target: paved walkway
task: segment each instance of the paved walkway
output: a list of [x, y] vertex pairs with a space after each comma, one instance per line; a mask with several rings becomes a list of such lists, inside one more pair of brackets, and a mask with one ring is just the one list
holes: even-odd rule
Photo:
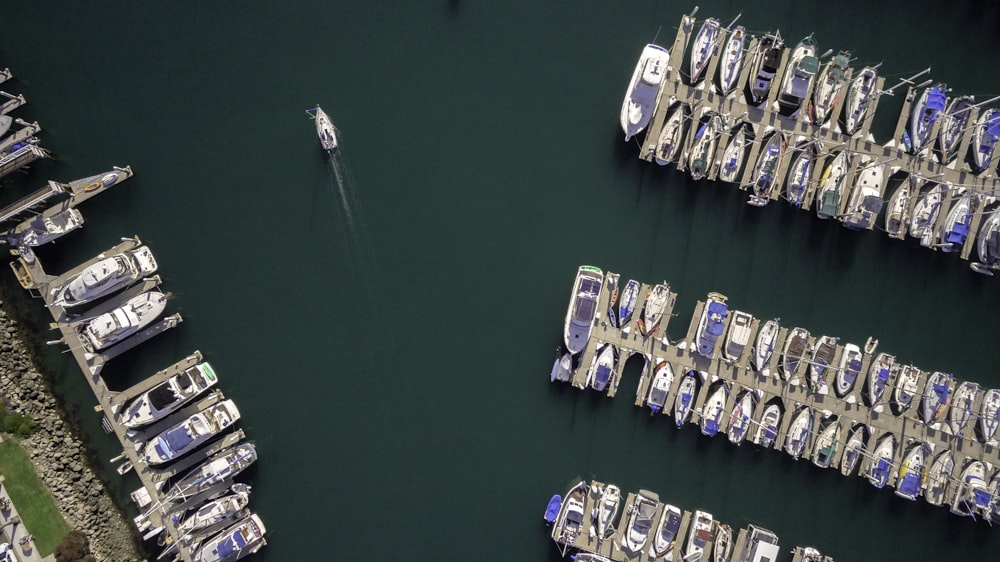
[[0, 541], [5, 544], [9, 543], [10, 548], [19, 562], [55, 562], [54, 554], [42, 559], [35, 547], [30, 534], [20, 519], [15, 506], [7, 494], [6, 487], [2, 485], [4, 478], [0, 474]]

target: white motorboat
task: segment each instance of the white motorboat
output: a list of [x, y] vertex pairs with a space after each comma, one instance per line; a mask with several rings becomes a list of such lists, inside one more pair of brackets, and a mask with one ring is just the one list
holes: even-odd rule
[[233, 400], [225, 400], [192, 415], [178, 423], [166, 429], [147, 442], [142, 453], [147, 464], [152, 465], [162, 464], [192, 452], [209, 440], [232, 426], [241, 416]]
[[748, 143], [747, 139], [746, 128], [741, 121], [733, 134], [730, 141], [723, 153], [722, 160], [719, 168], [718, 179], [725, 182], [734, 183], [738, 180], [738, 174], [742, 167], [742, 165]]
[[702, 409], [700, 420], [700, 425], [702, 434], [712, 437], [718, 433], [724, 412], [728, 393], [728, 389], [724, 383], [720, 383], [714, 391], [708, 397]]
[[264, 537], [266, 530], [257, 514], [253, 514], [208, 540], [196, 550], [192, 549], [192, 557], [195, 562], [232, 562], [243, 558], [260, 550], [266, 543]]
[[782, 356], [782, 378], [787, 381], [793, 375], [797, 373], [802, 360], [806, 358], [806, 354], [808, 350], [810, 334], [806, 329], [800, 327], [796, 327], [791, 330], [786, 339]]
[[921, 376], [921, 371], [913, 365], [906, 365], [900, 372], [895, 384], [892, 407], [896, 415], [901, 415], [911, 406], [913, 399], [919, 391], [919, 387]]
[[758, 331], [752, 355], [754, 369], [759, 372], [766, 366], [773, 352], [780, 328], [780, 319], [772, 319], [764, 323]]
[[785, 445], [786, 452], [796, 460], [801, 457], [807, 446], [811, 438], [813, 422], [813, 412], [808, 406], [804, 406], [796, 411], [788, 428]]
[[595, 491], [597, 496], [597, 504], [592, 513], [593, 524], [590, 530], [591, 535], [596, 537], [600, 540], [607, 539], [614, 530], [614, 525], [618, 512], [621, 499], [621, 493], [619, 487], [613, 484], [607, 484]]
[[773, 34], [767, 33], [758, 41], [750, 73], [751, 79], [749, 83], [749, 101], [754, 105], [764, 104], [780, 66], [784, 46], [783, 41], [779, 34]]
[[809, 366], [809, 374], [810, 388], [812, 392], [826, 393], [826, 387], [827, 383], [826, 379], [827, 373], [835, 356], [838, 338], [824, 335], [817, 340], [812, 352], [812, 357]]
[[672, 505], [665, 504], [653, 538], [653, 542], [649, 550], [650, 557], [665, 557], [666, 560], [672, 560], [673, 555], [677, 541], [677, 537], [682, 518], [682, 513], [680, 509]]
[[701, 510], [696, 510], [690, 524], [683, 560], [687, 561], [692, 560], [700, 560], [706, 547], [713, 539], [713, 518], [712, 514]]
[[972, 108], [975, 102], [974, 96], [964, 95], [952, 98], [941, 118], [941, 124], [938, 135], [938, 149], [942, 156], [941, 162], [947, 164], [957, 156], [958, 144], [968, 124]]
[[973, 163], [976, 171], [981, 172], [992, 166], [995, 166], [996, 159], [995, 148], [1000, 137], [1000, 109], [988, 109], [979, 116], [974, 130], [973, 141], [970, 145], [970, 151], [973, 155]]
[[865, 119], [876, 88], [877, 73], [874, 67], [864, 67], [851, 82], [844, 106], [844, 133], [852, 136], [857, 133]]
[[803, 101], [808, 95], [818, 70], [819, 62], [816, 56], [816, 44], [813, 36], [809, 35], [799, 42], [793, 51], [784, 76], [781, 89], [777, 98], [779, 106], [782, 110], [793, 115], [800, 109]]
[[217, 453], [190, 471], [173, 485], [166, 497], [169, 502], [179, 503], [199, 494], [228, 479], [233, 478], [257, 460], [257, 452], [254, 444], [249, 442], [241, 442]]
[[958, 488], [952, 502], [950, 512], [956, 515], [971, 517], [988, 510], [993, 497], [988, 488], [986, 480], [985, 465], [981, 460], [976, 459], [969, 461], [963, 469], [957, 484]]
[[985, 392], [980, 410], [979, 419], [979, 427], [982, 439], [985, 443], [993, 440], [1000, 422], [1000, 389], [990, 389]]
[[867, 431], [863, 424], [857, 424], [851, 430], [848, 435], [841, 460], [840, 471], [845, 476], [850, 476], [854, 471], [865, 449], [866, 435]]
[[913, 106], [911, 116], [909, 136], [912, 154], [919, 153], [928, 143], [933, 126], [939, 115], [945, 110], [947, 97], [947, 84], [937, 83], [923, 91], [919, 99]]
[[683, 141], [688, 119], [687, 105], [682, 103], [677, 106], [666, 120], [658, 138], [654, 154], [654, 161], [659, 165], [663, 166], [674, 162], [683, 147]]
[[151, 290], [133, 297], [117, 308], [107, 313], [102, 314], [93, 319], [83, 323], [79, 329], [81, 342], [86, 349], [91, 352], [107, 348], [129, 337], [148, 325], [161, 315], [165, 308], [168, 295], [155, 290]]
[[848, 395], [852, 390], [862, 367], [862, 361], [863, 357], [860, 348], [853, 343], [849, 343], [844, 346], [836, 378], [836, 392], [838, 397], [842, 398]]
[[664, 48], [654, 44], [647, 44], [644, 48], [636, 65], [625, 95], [621, 112], [621, 126], [627, 141], [645, 129], [653, 114], [657, 97], [668, 68], [669, 52]]
[[606, 343], [599, 347], [592, 360], [590, 368], [587, 375], [587, 385], [600, 392], [606, 391], [609, 383], [617, 370], [618, 360], [618, 349], [612, 344]]
[[834, 419], [826, 423], [819, 431], [812, 453], [812, 462], [817, 466], [821, 468], [828, 468], [831, 464], [836, 453], [840, 438], [841, 432], [841, 425], [839, 420]]
[[824, 219], [838, 216], [842, 199], [844, 195], [847, 173], [850, 166], [850, 159], [847, 151], [840, 151], [823, 171], [815, 199], [817, 218]]
[[727, 296], [714, 292], [708, 294], [695, 336], [696, 352], [700, 355], [709, 359], [713, 358], [716, 346], [725, 329], [728, 311]]
[[979, 196], [971, 191], [966, 191], [949, 211], [940, 234], [939, 248], [945, 253], [960, 252], [964, 247], [970, 232], [973, 213], [979, 202]]
[[911, 446], [904, 456], [899, 469], [895, 494], [906, 499], [913, 501], [919, 496], [925, 472], [926, 454], [926, 445], [922, 442], [917, 442]]
[[927, 424], [933, 424], [942, 420], [949, 404], [955, 385], [954, 376], [949, 373], [935, 371], [928, 377], [921, 400], [920, 417]]
[[760, 421], [757, 424], [757, 429], [754, 438], [754, 442], [765, 448], [772, 448], [776, 438], [782, 413], [781, 406], [776, 400], [767, 404], [762, 412]]
[[849, 52], [841, 51], [824, 66], [818, 78], [810, 105], [809, 117], [814, 125], [823, 125], [831, 116], [834, 108], [840, 99], [847, 81], [846, 74], [851, 56]]
[[737, 397], [735, 402], [735, 406], [731, 415], [728, 427], [728, 435], [730, 442], [736, 445], [740, 445], [746, 436], [753, 420], [753, 416], [755, 403], [755, 396], [753, 392], [749, 390], [745, 390], [742, 394]]
[[702, 78], [702, 74], [714, 54], [715, 48], [715, 44], [717, 37], [720, 33], [720, 22], [715, 18], [708, 18], [703, 23], [692, 44], [690, 59], [690, 69], [689, 80], [691, 85], [696, 85]]
[[927, 471], [925, 479], [922, 485], [925, 500], [932, 505], [941, 505], [943, 504], [950, 486], [953, 479], [952, 474], [955, 466], [953, 454], [951, 450], [945, 450], [937, 455]]
[[968, 381], [964, 381], [958, 385], [955, 391], [954, 396], [949, 409], [948, 422], [953, 434], [959, 437], [962, 437], [970, 419], [975, 415], [973, 411], [973, 405], [980, 391], [978, 384]]
[[743, 26], [737, 26], [730, 32], [719, 64], [718, 81], [720, 93], [725, 97], [734, 88], [741, 72], [745, 49], [746, 37], [746, 32]]
[[920, 239], [921, 245], [929, 248], [934, 242], [934, 227], [945, 193], [951, 191], [950, 185], [934, 184], [920, 196], [912, 214], [909, 233], [911, 237]]
[[675, 398], [674, 411], [675, 424], [679, 429], [686, 422], [691, 410], [693, 401], [696, 393], [699, 374], [695, 371], [691, 369], [682, 379]]
[[219, 381], [216, 374], [208, 362], [201, 362], [188, 368], [158, 384], [130, 401], [118, 417], [118, 422], [131, 430], [161, 420], [182, 407]]
[[657, 283], [647, 295], [642, 311], [638, 320], [639, 328], [643, 336], [649, 336], [655, 334], [659, 327], [670, 297], [670, 287], [665, 283]]
[[83, 226], [84, 220], [82, 215], [76, 208], [70, 207], [52, 214], [40, 214], [15, 227], [6, 237], [7, 244], [14, 248], [34, 248], [51, 242]]
[[870, 158], [862, 157], [856, 179], [842, 219], [845, 227], [856, 230], [871, 229], [874, 225], [883, 205], [882, 191], [884, 187], [884, 172], [885, 166], [883, 162], [872, 162]]
[[582, 531], [584, 522], [584, 509], [587, 493], [589, 488], [585, 481], [580, 481], [572, 487], [565, 495], [554, 523], [551, 536], [554, 541], [563, 545], [563, 550], [572, 546]]
[[245, 484], [234, 484], [231, 488], [231, 493], [205, 503], [192, 514], [182, 520], [176, 527], [179, 534], [185, 536], [189, 536], [203, 529], [217, 525], [231, 519], [242, 519], [241, 513], [245, 516], [244, 508], [248, 505], [251, 487]]
[[663, 411], [668, 397], [669, 391], [674, 379], [674, 374], [670, 363], [665, 360], [658, 358], [654, 368], [654, 372], [646, 404], [650, 407], [652, 415]]
[[891, 374], [898, 369], [895, 356], [884, 352], [878, 354], [873, 361], [869, 370], [867, 382], [867, 396], [871, 406], [875, 406], [881, 402], [886, 388], [889, 384]]
[[589, 340], [597, 310], [600, 293], [603, 281], [603, 272], [598, 268], [590, 266], [581, 266], [578, 271], [569, 303], [564, 325], [564, 343], [567, 350], [574, 354], [581, 353]]
[[639, 554], [647, 543], [652, 529], [659, 499], [658, 494], [645, 490], [641, 490], [634, 497], [634, 501], [626, 510], [628, 516], [621, 543], [622, 547], [635, 554]]
[[330, 153], [338, 148], [338, 141], [336, 135], [336, 130], [332, 121], [326, 113], [318, 105], [307, 111], [314, 119], [319, 140], [323, 149]]
[[723, 349], [723, 353], [725, 360], [729, 363], [733, 363], [740, 360], [750, 340], [753, 316], [742, 311], [734, 310], [727, 331], [727, 335], [724, 342]]
[[790, 165], [786, 183], [786, 198], [790, 205], [796, 208], [801, 208], [818, 156], [819, 141], [810, 141], [796, 148], [796, 153]]
[[63, 285], [51, 291], [52, 299], [50, 306], [72, 307], [87, 303], [108, 295], [133, 283], [139, 279], [150, 275], [156, 271], [157, 263], [147, 245], [140, 247], [103, 259], [87, 267], [72, 277]]
[[695, 139], [690, 151], [688, 165], [690, 175], [693, 180], [699, 180], [705, 178], [710, 168], [712, 167], [719, 137], [724, 129], [724, 124], [718, 113], [712, 112], [707, 119], [701, 122], [695, 134]]
[[865, 471], [865, 475], [871, 484], [877, 488], [883, 488], [887, 482], [892, 468], [896, 442], [894, 434], [890, 432], [886, 432], [877, 442], [872, 451], [872, 455], [868, 460], [868, 465]]

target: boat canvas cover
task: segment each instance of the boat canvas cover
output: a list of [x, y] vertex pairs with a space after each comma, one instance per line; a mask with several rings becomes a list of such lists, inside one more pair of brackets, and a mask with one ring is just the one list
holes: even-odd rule
[[929, 92], [926, 105], [926, 110], [932, 110], [936, 113], [945, 109], [946, 95], [944, 91], [934, 86]]
[[598, 384], [602, 385], [607, 384], [610, 379], [611, 371], [607, 366], [599, 365], [596, 370], [595, 377]]
[[912, 497], [916, 496], [920, 488], [920, 483], [921, 479], [919, 474], [907, 473], [903, 478], [899, 488], [900, 493]]
[[165, 452], [162, 447], [169, 447], [170, 451], [175, 452], [181, 450], [190, 445], [193, 439], [185, 427], [181, 427], [168, 431], [164, 437], [158, 440], [156, 447], [161, 456], [166, 456]]
[[974, 495], [975, 503], [978, 508], [985, 509], [990, 505], [992, 497], [991, 493], [987, 490], [978, 490], [978, 489], [974, 491]]
[[970, 230], [968, 225], [963, 222], [958, 222], [948, 234], [947, 233], [946, 241], [952, 244], [962, 244], [966, 239]]
[[242, 530], [238, 530], [229, 538], [232, 540], [223, 540], [218, 546], [217, 550], [214, 551], [222, 561], [230, 557], [238, 551], [244, 548], [247, 543], [245, 538], [242, 533]]
[[555, 494], [548, 502], [544, 517], [544, 520], [549, 523], [554, 522], [558, 515], [562, 502], [562, 498], [559, 494]]
[[886, 382], [889, 380], [890, 372], [888, 369], [881, 368], [878, 373], [877, 376], [878, 381], [882, 382]]
[[708, 420], [706, 423], [706, 432], [710, 435], [715, 435], [718, 433], [719, 425], [716, 420]]
[[803, 72], [811, 75], [816, 73], [818, 69], [819, 65], [819, 61], [817, 57], [811, 56], [807, 56], [802, 58], [800, 63], [800, 67]]
[[[722, 334], [723, 326], [721, 319], [725, 318], [727, 311], [727, 305], [720, 303], [714, 302], [709, 305], [709, 311], [710, 321], [707, 329], [709, 334], [717, 337]], [[710, 318], [718, 314], [719, 319]]]

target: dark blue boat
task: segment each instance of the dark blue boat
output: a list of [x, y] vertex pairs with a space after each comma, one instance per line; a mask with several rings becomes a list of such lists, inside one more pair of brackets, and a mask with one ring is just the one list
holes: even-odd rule
[[548, 523], [553, 523], [558, 516], [562, 501], [561, 495], [555, 494], [550, 498], [545, 511], [544, 520]]

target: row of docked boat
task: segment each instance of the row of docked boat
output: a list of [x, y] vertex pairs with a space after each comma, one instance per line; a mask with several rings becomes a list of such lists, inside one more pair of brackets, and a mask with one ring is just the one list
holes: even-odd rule
[[[0, 102], [0, 178], [26, 166], [36, 159], [49, 156], [48, 152], [40, 147], [40, 141], [36, 135], [42, 130], [38, 123], [30, 123], [10, 115], [15, 110], [27, 103], [23, 95], [16, 95], [0, 90], [0, 95], [4, 101]], [[0, 83], [5, 82], [14, 76], [7, 67], [0, 71]], [[15, 125], [20, 128], [14, 130]]]
[[730, 526], [715, 519], [709, 511], [686, 512], [671, 504], [663, 503], [655, 492], [640, 490], [624, 499], [618, 485], [595, 482], [578, 481], [563, 495], [555, 494], [546, 505], [544, 520], [552, 526], [550, 535], [563, 555], [573, 551], [573, 560], [593, 562], [636, 559], [674, 561], [710, 560], [714, 562], [774, 560], [779, 551], [778, 538], [772, 531], [752, 525], [745, 528], [745, 541], [737, 548], [737, 537]]
[[[783, 327], [779, 318], [760, 322], [749, 313], [731, 308], [726, 295], [712, 292], [691, 323], [692, 340], [669, 345], [663, 338], [637, 347], [634, 339], [629, 339], [630, 352], [644, 357], [636, 404], [649, 406], [651, 414], [672, 415], [677, 428], [695, 422], [705, 436], [724, 434], [736, 446], [746, 441], [764, 448], [781, 448], [795, 459], [807, 458], [820, 468], [837, 468], [845, 475], [859, 473], [879, 488], [892, 483], [898, 495], [912, 500], [923, 494], [932, 505], [951, 504], [962, 494], [963, 470], [975, 461], [982, 464], [990, 495], [987, 508], [980, 506], [979, 516], [999, 517], [1000, 476], [990, 477], [992, 464], [983, 452], [997, 447], [1000, 421], [1000, 389], [983, 389], [971, 381], [957, 381], [953, 375], [938, 371], [927, 373], [887, 352], [877, 352], [878, 341], [870, 338], [863, 347], [828, 335], [814, 337], [803, 327]], [[606, 340], [597, 343], [590, 367], [573, 362], [580, 356], [567, 352], [556, 359], [552, 380], [570, 381], [587, 368], [587, 385], [604, 392], [621, 360], [615, 340], [604, 330]], [[579, 268], [569, 308], [575, 310], [582, 278], [589, 278], [590, 309], [603, 310], [618, 299], [615, 292], [620, 276], [589, 265]], [[850, 404], [861, 402], [872, 414], [858, 418]], [[903, 441], [899, 417], [921, 423], [907, 430]], [[581, 351], [589, 344], [583, 339]]]
[[[781, 197], [797, 208], [814, 205], [818, 218], [836, 218], [851, 230], [874, 229], [881, 214], [892, 237], [901, 224], [925, 246], [957, 253], [969, 242], [979, 254], [971, 269], [990, 275], [1000, 267], [1000, 204], [978, 177], [995, 168], [995, 144], [1000, 135], [1000, 110], [980, 108], [971, 95], [947, 99], [947, 86], [937, 82], [915, 95], [903, 140], [891, 140], [885, 147], [898, 149], [894, 155], [848, 142], [860, 134], [875, 99], [893, 90], [880, 90], [876, 66], [852, 71], [850, 53], [842, 50], [821, 66], [814, 36], [808, 35], [789, 51], [778, 33], [752, 38], [734, 22], [724, 29], [716, 18], [705, 19], [694, 35], [695, 20], [685, 15], [679, 34], [691, 35], [687, 77], [670, 66], [679, 62], [668, 50], [653, 43], [644, 47], [627, 88], [620, 120], [627, 140], [641, 133], [655, 121], [659, 130], [646, 133], [647, 154], [660, 165], [675, 163], [686, 168], [693, 179], [714, 178], [738, 184], [749, 193], [747, 204], [761, 206]], [[937, 190], [914, 170], [913, 157], [903, 158], [906, 151], [972, 179], [947, 176]], [[898, 197], [887, 198], [887, 186], [899, 173], [905, 178]], [[735, 119], [736, 104], [727, 102], [725, 113], [721, 99], [728, 99], [748, 109]], [[748, 66], [746, 85], [736, 81], [743, 67]], [[972, 219], [980, 215], [987, 218], [976, 231]], [[718, 96], [691, 95], [696, 90], [710, 90]], [[965, 164], [957, 157], [968, 144], [968, 158]], [[812, 133], [796, 125], [799, 121], [813, 125]], [[662, 110], [662, 123], [652, 117]], [[996, 181], [992, 171], [983, 181]], [[707, 74], [713, 69], [718, 70], [714, 79]], [[908, 184], [927, 184], [914, 188]]]

